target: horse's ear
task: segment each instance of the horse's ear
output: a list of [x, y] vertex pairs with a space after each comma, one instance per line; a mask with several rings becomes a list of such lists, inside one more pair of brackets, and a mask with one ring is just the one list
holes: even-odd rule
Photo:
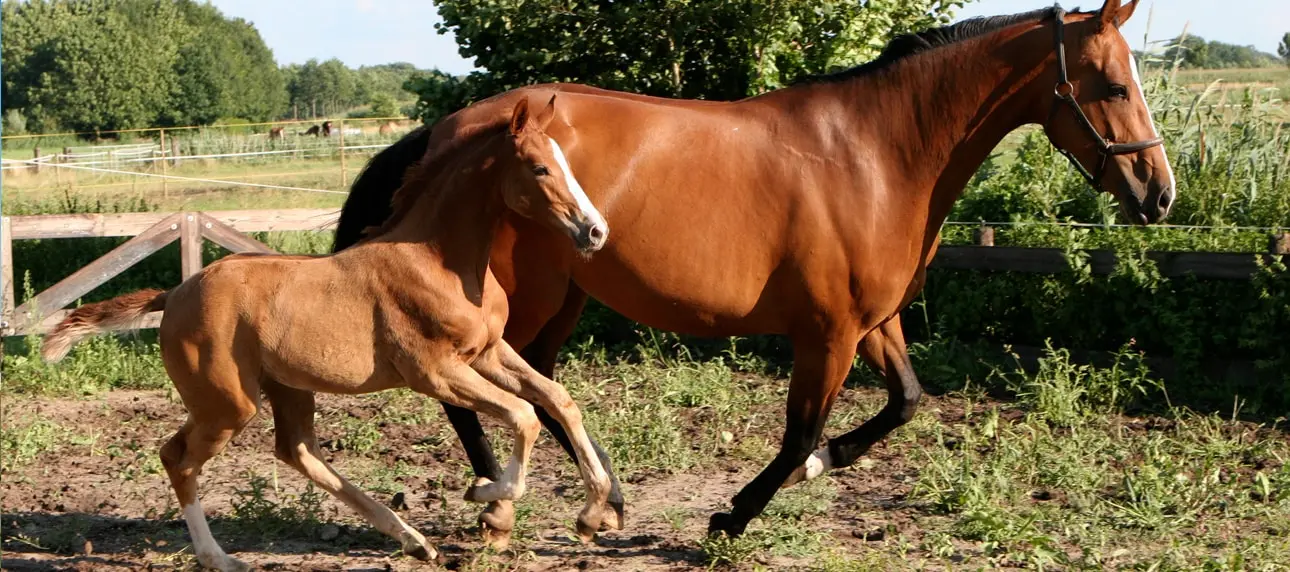
[[1108, 29], [1121, 27], [1133, 13], [1137, 6], [1139, 0], [1132, 0], [1123, 6], [1121, 0], [1107, 0], [1099, 12], [1100, 26], [1103, 30]]
[[555, 106], [556, 96], [554, 93], [547, 104], [538, 114], [534, 119], [535, 125], [540, 129], [545, 130], [555, 116]]
[[514, 108], [509, 128], [510, 135], [517, 135], [523, 132], [529, 121], [529, 106], [527, 98], [521, 98], [516, 104]]

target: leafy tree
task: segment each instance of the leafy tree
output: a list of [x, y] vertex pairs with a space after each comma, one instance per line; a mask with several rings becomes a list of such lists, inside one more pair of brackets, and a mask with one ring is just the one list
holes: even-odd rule
[[1285, 61], [1286, 65], [1290, 65], [1290, 32], [1287, 32], [1283, 37], [1278, 47], [1278, 55]]
[[1198, 36], [1186, 36], [1165, 51], [1165, 58], [1170, 61], [1180, 56], [1183, 67], [1196, 68], [1236, 68], [1265, 67], [1279, 64], [1279, 57], [1262, 52], [1251, 46], [1241, 46], [1215, 41], [1208, 41]]
[[172, 124], [209, 124], [222, 117], [236, 117], [256, 121], [266, 121], [277, 116], [286, 108], [285, 84], [272, 55], [253, 25], [241, 19], [226, 19], [214, 6], [183, 0], [179, 3], [188, 22], [196, 32], [194, 38], [182, 48], [176, 70], [179, 87], [167, 116]]
[[439, 33], [454, 33], [460, 53], [488, 72], [455, 79], [440, 73], [420, 75], [408, 84], [421, 95], [423, 120], [434, 120], [442, 110], [456, 109], [472, 100], [525, 84], [549, 81], [572, 81], [645, 94], [710, 99], [736, 99], [786, 85], [804, 76], [852, 65], [873, 56], [889, 36], [948, 21], [951, 11], [968, 0], [658, 0], [620, 1], [532, 0], [447, 0], [436, 3], [443, 23], [436, 26]]

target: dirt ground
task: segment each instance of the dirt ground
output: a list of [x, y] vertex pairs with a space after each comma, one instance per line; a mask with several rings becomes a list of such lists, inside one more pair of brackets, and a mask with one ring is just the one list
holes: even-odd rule
[[[573, 541], [572, 522], [582, 500], [575, 468], [548, 436], [542, 436], [532, 465], [527, 497], [517, 505], [520, 520], [511, 549], [500, 553], [484, 548], [473, 520], [480, 506], [461, 501], [469, 477], [468, 462], [440, 415], [430, 424], [380, 422], [381, 427], [365, 428], [361, 423], [392, 403], [383, 399], [319, 396], [319, 432], [330, 463], [379, 501], [389, 503], [442, 552], [433, 566], [399, 555], [397, 544], [358, 520], [351, 510], [322, 493], [321, 514], [310, 516], [304, 478], [273, 458], [271, 416], [264, 410], [224, 453], [206, 465], [201, 482], [202, 498], [215, 536], [229, 553], [265, 570], [407, 570], [428, 568], [498, 570], [681, 570], [707, 566], [700, 544], [710, 512], [727, 507], [729, 498], [760, 469], [759, 463], [744, 458], [719, 459], [685, 472], [637, 472], [623, 484], [628, 504], [625, 530], [602, 533], [592, 546]], [[194, 568], [195, 564], [173, 492], [157, 459], [158, 448], [184, 418], [183, 407], [164, 391], [114, 391], [84, 399], [10, 399], [5, 408], [6, 424], [42, 419], [66, 431], [60, 447], [39, 454], [3, 476], [3, 526], [3, 570], [117, 570]], [[881, 443], [860, 467], [831, 475], [828, 514], [810, 519], [811, 529], [832, 536], [829, 546], [859, 556], [893, 530], [915, 539], [918, 533], [900, 501], [916, 474]], [[793, 568], [813, 566], [814, 557], [764, 557], [743, 567]], [[879, 390], [846, 391], [850, 399], [882, 400]], [[371, 442], [365, 454], [353, 453], [364, 437]], [[261, 477], [257, 498], [250, 475]], [[935, 411], [936, 398], [926, 404]]]

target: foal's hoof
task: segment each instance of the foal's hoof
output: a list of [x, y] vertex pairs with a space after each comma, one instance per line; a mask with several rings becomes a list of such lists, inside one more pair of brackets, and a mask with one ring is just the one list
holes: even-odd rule
[[479, 477], [467, 490], [464, 495], [464, 499], [468, 502], [489, 502], [480, 497], [485, 496], [485, 492], [495, 483], [491, 480], [484, 477]]
[[592, 542], [600, 529], [603, 517], [599, 515], [580, 515], [576, 521], [576, 531], [580, 541], [585, 544]]
[[515, 520], [513, 505], [510, 501], [499, 501], [490, 504], [480, 515], [478, 520], [485, 543], [498, 550], [503, 550], [508, 547]]
[[731, 513], [719, 512], [711, 515], [708, 530], [709, 537], [723, 533], [730, 537], [736, 537], [741, 535], [744, 531], [746, 527], [746, 523], [739, 523]]
[[415, 535], [407, 534], [402, 540], [402, 552], [406, 555], [424, 561], [430, 561], [435, 559], [438, 555], [436, 550], [422, 537], [419, 534]]
[[625, 521], [624, 516], [624, 503], [621, 501], [609, 501], [607, 503], [609, 510], [604, 513], [604, 517], [600, 529], [601, 531], [610, 530], [622, 530]]
[[198, 555], [198, 562], [205, 568], [213, 569], [222, 572], [246, 572], [253, 569], [250, 565], [238, 559], [223, 553], [207, 555]]

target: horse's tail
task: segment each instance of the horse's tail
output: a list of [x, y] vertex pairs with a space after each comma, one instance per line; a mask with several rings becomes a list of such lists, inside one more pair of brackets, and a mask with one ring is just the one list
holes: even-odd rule
[[371, 158], [351, 187], [351, 191], [342, 208], [334, 239], [333, 252], [337, 252], [353, 245], [359, 241], [367, 228], [382, 224], [391, 215], [391, 199], [396, 190], [400, 188], [408, 168], [422, 159], [427, 150], [431, 133], [430, 126], [420, 126]]
[[45, 362], [57, 362], [64, 358], [73, 346], [84, 338], [108, 331], [129, 329], [136, 324], [149, 312], [163, 310], [169, 292], [155, 289], [146, 289], [101, 302], [84, 305], [74, 311], [65, 318], [45, 337], [41, 352]]

